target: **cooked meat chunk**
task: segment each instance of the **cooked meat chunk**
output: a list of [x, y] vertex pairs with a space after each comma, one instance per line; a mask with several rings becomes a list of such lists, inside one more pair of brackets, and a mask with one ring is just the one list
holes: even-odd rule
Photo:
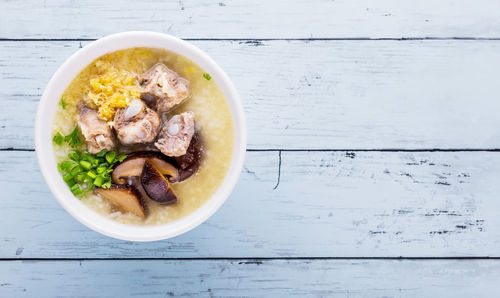
[[114, 120], [114, 127], [117, 133], [117, 136], [121, 143], [125, 145], [150, 143], [154, 141], [160, 128], [161, 119], [157, 113], [145, 105], [143, 101], [136, 99], [134, 99], [127, 108], [120, 109], [116, 112]]
[[168, 121], [164, 123], [159, 135], [158, 139], [155, 143], [155, 146], [164, 154], [168, 156], [175, 157], [185, 155], [194, 134], [194, 114], [191, 112], [184, 112], [179, 115], [175, 115]]
[[174, 71], [170, 69], [162, 63], [157, 63], [146, 72], [139, 76], [139, 82], [143, 89], [143, 97], [148, 98], [146, 94], [154, 96], [156, 99], [156, 107], [159, 112], [166, 112], [178, 105], [188, 98], [189, 94], [190, 85], [189, 81], [181, 77]]
[[98, 117], [98, 112], [94, 110], [82, 105], [79, 109], [79, 113], [77, 119], [78, 124], [87, 143], [89, 153], [95, 154], [99, 152], [104, 149], [110, 150], [114, 148], [114, 138], [111, 129], [107, 123]]

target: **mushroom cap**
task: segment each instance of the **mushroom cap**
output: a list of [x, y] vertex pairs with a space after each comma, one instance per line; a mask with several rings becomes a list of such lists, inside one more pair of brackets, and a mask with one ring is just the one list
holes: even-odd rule
[[96, 193], [112, 202], [115, 205], [121, 209], [135, 214], [142, 218], [146, 217], [148, 212], [145, 200], [140, 193], [136, 188], [132, 186], [117, 185], [113, 185], [108, 189], [100, 188], [96, 188]]
[[152, 163], [162, 174], [168, 176], [169, 181], [174, 182], [179, 181], [180, 177], [179, 171], [176, 167], [178, 162], [158, 152], [136, 152], [128, 156], [128, 157], [115, 167], [112, 173], [112, 179], [114, 183], [123, 185], [127, 183], [127, 177], [137, 177], [141, 176], [145, 162], [148, 161]]
[[149, 161], [145, 161], [143, 170], [141, 176], [141, 183], [144, 190], [147, 194], [151, 200], [163, 205], [176, 203], [178, 200], [168, 181], [156, 167]]

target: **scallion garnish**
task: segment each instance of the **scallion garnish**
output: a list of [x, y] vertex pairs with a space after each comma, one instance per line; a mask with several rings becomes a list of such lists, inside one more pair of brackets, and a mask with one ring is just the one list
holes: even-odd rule
[[68, 156], [71, 160], [76, 161], [80, 160], [80, 156], [78, 152], [71, 152], [73, 153], [69, 153]]
[[83, 160], [81, 162], [80, 160], [80, 165], [84, 168], [88, 170], [91, 168], [92, 164], [90, 162]]
[[105, 157], [107, 161], [107, 162], [111, 164], [115, 160], [116, 154], [116, 152], [112, 151], [111, 151], [107, 153]]
[[96, 186], [101, 187], [103, 183], [103, 179], [102, 176], [97, 176], [95, 179], [93, 184]]
[[69, 144], [72, 148], [76, 148], [82, 145], [83, 145], [83, 140], [79, 135], [79, 128], [77, 124], [72, 132], [68, 135], [64, 137], [64, 141]]
[[60, 103], [61, 106], [64, 111], [66, 108], [66, 102], [64, 98], [61, 98]]
[[59, 131], [53, 138], [53, 142], [58, 145], [62, 145], [64, 141], [64, 137]]
[[59, 132], [53, 136], [53, 142], [58, 145], [62, 145], [64, 141], [65, 142], [73, 148], [77, 148], [83, 145], [83, 140], [80, 136], [79, 133], [79, 129], [77, 125], [72, 132], [68, 135], [64, 136]]
[[125, 154], [118, 154], [114, 151], [110, 151], [105, 149], [96, 154], [91, 154], [88, 152], [83, 152], [75, 151], [68, 154], [68, 160], [58, 163], [58, 169], [63, 176], [63, 179], [67, 184], [74, 195], [79, 196], [91, 190], [95, 187], [110, 188], [112, 183], [111, 175], [115, 164], [124, 160], [128, 156]]

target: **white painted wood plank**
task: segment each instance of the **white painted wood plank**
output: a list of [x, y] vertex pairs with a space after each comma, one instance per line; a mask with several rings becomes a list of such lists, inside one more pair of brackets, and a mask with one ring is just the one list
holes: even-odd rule
[[215, 1], [204, 0], [188, 1], [159, 1], [155, 0], [141, 1], [59, 1], [55, 0], [39, 1], [0, 1], [0, 38], [97, 38], [114, 32], [132, 30], [152, 30], [177, 35], [183, 38], [362, 38], [437, 37], [499, 37], [500, 27], [500, 2], [493, 0], [477, 0], [472, 2], [465, 0], [421, 0], [417, 2], [409, 0], [367, 0], [355, 1], [343, 0], [331, 1], [323, 0], [301, 1], [267, 1], [263, 0], [247, 1], [242, 0], [236, 1], [227, 0]]
[[233, 261], [219, 260], [187, 261], [105, 261], [13, 261], [0, 263], [0, 294], [5, 297], [72, 297], [76, 296], [95, 297], [171, 297], [296, 297], [493, 297], [500, 278], [500, 265], [498, 260], [461, 260], [394, 261], [372, 260], [277, 260], [267, 261], [237, 260]]
[[406, 153], [400, 152], [282, 152], [280, 184], [275, 190], [278, 174], [278, 152], [249, 152], [244, 172], [232, 195], [221, 209], [203, 225], [180, 237], [154, 243], [133, 243], [110, 239], [88, 229], [75, 221], [57, 204], [39, 175], [34, 152], [5, 152], [0, 152], [0, 210], [4, 210], [0, 219], [0, 258], [55, 258], [204, 257], [397, 257], [500, 256], [500, 201], [498, 197], [500, 190], [500, 154], [489, 152]]
[[[321, 149], [412, 148], [500, 148], [498, 81], [500, 74], [500, 41], [265, 41], [257, 43], [209, 41], [193, 42], [214, 57], [234, 80], [245, 106], [249, 137], [249, 148]], [[0, 148], [33, 148], [33, 126], [37, 103], [48, 80], [59, 65], [78, 48], [80, 42], [0, 42]]]

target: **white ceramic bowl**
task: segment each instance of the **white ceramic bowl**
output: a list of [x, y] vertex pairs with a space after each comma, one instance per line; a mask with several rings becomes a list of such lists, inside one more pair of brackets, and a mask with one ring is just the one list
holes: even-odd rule
[[[152, 241], [170, 238], [188, 231], [199, 225], [210, 217], [224, 202], [230, 194], [236, 183], [242, 169], [246, 150], [246, 127], [243, 109], [238, 95], [230, 79], [220, 67], [205, 53], [190, 43], [165, 34], [150, 32], [125, 32], [104, 37], [80, 49], [64, 62], [49, 81], [39, 104], [35, 126], [35, 145], [39, 165], [44, 178], [53, 194], [62, 206], [75, 218], [88, 227], [107, 236], [120, 239], [134, 241]], [[150, 226], [127, 225], [118, 223], [96, 213], [74, 197], [58, 172], [52, 145], [52, 123], [56, 107], [63, 92], [74, 77], [85, 67], [95, 59], [107, 53], [133, 47], [142, 47], [163, 48], [187, 57], [211, 75], [226, 97], [232, 114], [234, 127], [234, 151], [230, 167], [225, 179], [214, 195], [201, 207], [189, 215], [176, 221], [161, 225]]]

